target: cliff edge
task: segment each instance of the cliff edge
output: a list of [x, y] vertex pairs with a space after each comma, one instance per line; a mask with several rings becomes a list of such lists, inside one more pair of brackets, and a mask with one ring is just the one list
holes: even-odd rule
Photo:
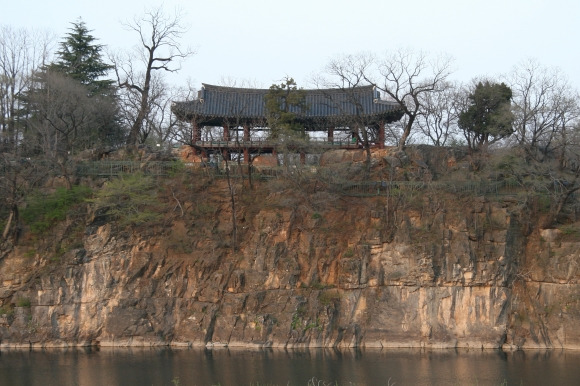
[[[575, 201], [548, 222], [551, 207], [524, 188], [508, 183], [510, 175], [479, 178], [468, 155], [449, 149], [417, 148], [403, 156], [388, 150], [373, 155], [371, 172], [366, 169], [363, 156], [347, 151], [327, 153], [320, 162], [335, 165], [330, 172], [317, 168], [284, 170], [284, 177], [262, 178], [266, 172], [254, 171], [253, 179], [212, 174], [200, 167], [153, 180], [157, 204], [144, 203], [135, 210], [141, 214], [151, 210], [158, 215], [143, 221], [123, 221], [123, 213], [114, 212], [112, 204], [98, 206], [99, 192], [111, 187], [110, 181], [93, 181], [94, 198], [79, 204], [62, 220], [38, 234], [25, 227], [17, 241], [4, 242], [0, 254], [0, 343], [1, 347], [89, 345], [115, 346], [150, 345], [260, 346], [285, 347], [367, 347], [580, 348], [580, 230]], [[139, 174], [141, 180], [153, 177]]]

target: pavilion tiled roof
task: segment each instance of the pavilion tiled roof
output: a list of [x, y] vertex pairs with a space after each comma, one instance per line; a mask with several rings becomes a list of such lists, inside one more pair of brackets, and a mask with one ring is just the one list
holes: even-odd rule
[[[357, 117], [363, 119], [366, 124], [388, 123], [400, 119], [402, 114], [397, 103], [380, 99], [380, 95], [372, 85], [346, 89], [314, 89], [304, 90], [306, 110], [291, 106], [291, 111], [295, 113], [298, 120], [303, 122], [305, 126], [336, 125], [347, 124], [348, 120]], [[265, 97], [270, 90], [266, 89], [234, 88], [204, 84], [202, 88], [198, 93], [198, 98], [190, 101], [180, 102], [174, 102], [172, 110], [180, 120], [194, 121], [201, 126], [218, 126], [238, 124], [249, 124], [257, 126], [266, 124], [267, 112], [265, 105]]]

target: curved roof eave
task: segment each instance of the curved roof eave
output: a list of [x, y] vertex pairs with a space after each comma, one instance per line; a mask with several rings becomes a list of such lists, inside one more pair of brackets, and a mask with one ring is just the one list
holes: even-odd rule
[[[266, 89], [238, 88], [203, 84], [203, 88], [199, 91], [198, 98], [191, 101], [173, 103], [172, 110], [180, 120], [195, 120], [201, 122], [209, 120], [214, 121], [245, 121], [264, 122], [267, 118], [264, 97], [270, 90]], [[302, 121], [335, 121], [358, 117], [369, 119], [375, 117], [392, 118], [389, 122], [399, 119], [401, 115], [397, 113], [399, 107], [397, 103], [381, 99], [373, 86], [369, 85], [350, 89], [316, 89], [304, 90], [306, 102], [310, 106], [306, 111], [296, 110], [297, 118]]]

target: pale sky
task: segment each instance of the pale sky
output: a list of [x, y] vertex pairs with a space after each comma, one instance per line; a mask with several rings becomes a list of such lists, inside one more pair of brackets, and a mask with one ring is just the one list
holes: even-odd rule
[[177, 83], [189, 78], [197, 89], [203, 83], [222, 84], [224, 78], [251, 82], [254, 86], [267, 87], [287, 76], [294, 77], [300, 86], [307, 88], [312, 75], [320, 72], [331, 59], [340, 55], [370, 52], [380, 55], [389, 50], [404, 48], [451, 55], [455, 59], [452, 79], [465, 82], [475, 77], [488, 76], [495, 77], [508, 72], [518, 63], [531, 58], [548, 67], [559, 67], [576, 89], [580, 90], [580, 1], [576, 0], [347, 0], [167, 0], [163, 1], [133, 0], [23, 0], [13, 1], [3, 0], [0, 9], [0, 25], [51, 30], [61, 42], [73, 21], [81, 17], [99, 43], [113, 49], [128, 49], [138, 42], [135, 34], [124, 29], [121, 23], [143, 13], [146, 7], [163, 5], [170, 14], [179, 6], [183, 20], [191, 28], [182, 42], [192, 46], [198, 52], [183, 65], [179, 78], [172, 78], [170, 82]]

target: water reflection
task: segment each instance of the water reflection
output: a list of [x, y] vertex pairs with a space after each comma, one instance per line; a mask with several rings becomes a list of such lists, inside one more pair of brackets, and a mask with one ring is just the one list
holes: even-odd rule
[[174, 385], [179, 381], [179, 385], [306, 385], [311, 378], [341, 385], [385, 385], [389, 384], [404, 385], [464, 385], [468, 384], [487, 385], [531, 385], [542, 384], [576, 385], [580, 379], [580, 353], [567, 351], [511, 352], [494, 351], [438, 350], [434, 351], [417, 349], [397, 350], [345, 350], [323, 349], [300, 350], [194, 349], [104, 348], [99, 350], [82, 349], [30, 351], [9, 350], [0, 352], [0, 385], [84, 385], [88, 386], [107, 385]]

